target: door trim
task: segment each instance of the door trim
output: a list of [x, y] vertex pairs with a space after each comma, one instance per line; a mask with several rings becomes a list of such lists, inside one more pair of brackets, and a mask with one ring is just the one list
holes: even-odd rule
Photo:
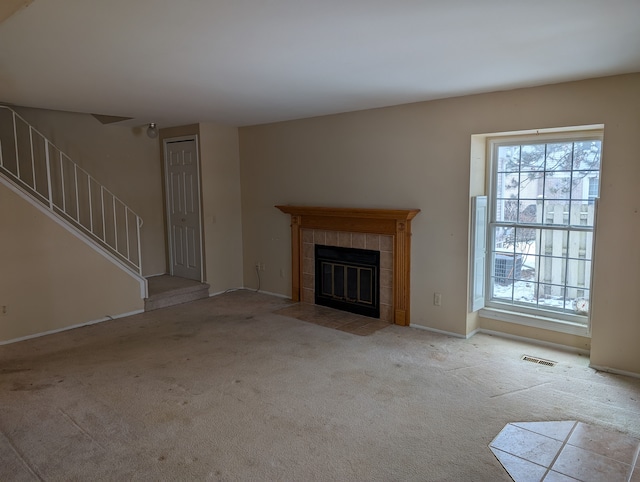
[[165, 201], [164, 208], [165, 233], [167, 242], [169, 269], [169, 274], [173, 276], [173, 247], [171, 233], [170, 221], [169, 188], [167, 147], [169, 143], [185, 141], [194, 141], [196, 150], [197, 186], [197, 200], [199, 207], [198, 229], [200, 242], [200, 282], [204, 282], [204, 275], [205, 263], [204, 254], [203, 217], [201, 183], [201, 173], [199, 143], [197, 134], [192, 135], [173, 137], [163, 139], [163, 161]]

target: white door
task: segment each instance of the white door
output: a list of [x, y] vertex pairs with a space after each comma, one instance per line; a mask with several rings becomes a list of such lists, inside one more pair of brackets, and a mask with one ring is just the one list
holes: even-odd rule
[[165, 178], [166, 186], [168, 238], [170, 254], [170, 274], [175, 276], [202, 281], [201, 225], [200, 212], [200, 191], [199, 168], [196, 137], [191, 138], [169, 139], [165, 141]]

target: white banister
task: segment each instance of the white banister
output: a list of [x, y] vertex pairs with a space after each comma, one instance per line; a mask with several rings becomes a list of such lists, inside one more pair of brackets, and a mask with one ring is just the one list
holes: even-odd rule
[[33, 134], [31, 126], [29, 126], [30, 149], [31, 158], [32, 176], [33, 186], [34, 190], [37, 190], [36, 177], [35, 162], [34, 157], [33, 138]]
[[[51, 177], [50, 175], [47, 175], [48, 199], [49, 209], [53, 210], [53, 197]], [[49, 141], [44, 137], [45, 147], [45, 157], [46, 169], [47, 173], [51, 172], [50, 161], [49, 145]]]
[[126, 250], [126, 255], [128, 259], [130, 257], [129, 236], [129, 227], [128, 214], [129, 210], [127, 206], [125, 206], [125, 219], [126, 237], [127, 241]]
[[94, 232], [93, 217], [92, 195], [91, 184], [92, 178], [89, 176], [87, 176], [88, 199], [89, 209], [90, 224], [90, 228], [91, 232]]
[[[10, 180], [23, 191], [36, 199], [50, 211], [60, 217], [92, 239], [114, 258], [131, 268], [142, 274], [142, 263], [140, 229], [143, 224], [142, 219], [120, 199], [72, 160], [41, 133], [27, 122], [11, 108], [0, 105], [0, 109], [5, 109], [10, 115], [0, 117], [0, 123], [11, 122], [13, 126], [1, 125], [0, 132], [4, 134], [3, 140], [9, 142], [12, 130], [15, 155], [15, 173], [10, 169], [11, 164], [7, 158], [7, 152], [2, 150], [3, 145], [0, 139], [0, 173]], [[21, 162], [29, 162], [29, 159], [21, 159], [19, 145], [25, 145], [28, 141], [30, 150], [21, 149], [27, 157], [30, 152], [32, 172], [30, 176], [19, 168]], [[102, 223], [96, 222], [94, 218], [93, 182], [100, 190], [100, 199], [94, 201], [100, 205], [94, 207], [102, 214]], [[41, 159], [36, 165], [36, 157], [38, 136], [42, 138], [44, 145], [44, 174]], [[46, 174], [47, 196], [38, 191], [38, 180]], [[89, 227], [85, 218], [83, 223], [81, 215], [81, 207], [89, 209]], [[29, 129], [28, 140], [18, 127], [18, 122], [24, 123]], [[122, 240], [126, 244], [125, 254], [119, 251], [120, 244], [118, 233], [126, 238]], [[86, 200], [80, 185], [82, 176], [86, 176]], [[110, 208], [114, 219], [107, 221], [107, 203], [111, 204]], [[65, 162], [73, 167], [73, 181], [65, 166]], [[67, 196], [75, 195], [75, 206], [71, 203], [67, 203]], [[124, 208], [124, 216], [118, 216], [118, 203]], [[136, 223], [136, 231], [129, 229], [130, 219]], [[108, 238], [107, 231], [112, 231], [114, 235], [113, 244]], [[51, 149], [56, 149], [60, 155], [51, 157]], [[54, 178], [54, 172], [59, 172], [59, 183]], [[60, 165], [58, 169], [54, 166], [56, 157]], [[131, 248], [132, 244], [137, 246], [137, 254]], [[101, 223], [102, 233], [97, 232]], [[105, 191], [111, 198], [111, 203], [107, 198]], [[65, 172], [68, 176], [65, 182]]]
[[105, 188], [101, 185], [100, 187], [101, 191], [101, 204], [102, 226], [102, 241], [106, 243], [106, 226], [105, 211], [104, 196], [104, 192]]
[[13, 114], [12, 116], [13, 120], [14, 142], [15, 147], [16, 159], [16, 174], [19, 179], [20, 177], [20, 167], [19, 162], [18, 145], [17, 138], [18, 140], [17, 131], [17, 125], [16, 118], [17, 114], [13, 111], [12, 110]]
[[141, 248], [141, 244], [140, 229], [143, 225], [143, 221], [141, 217], [136, 216], [136, 230], [138, 258], [137, 257], [138, 263], [142, 264], [141, 263], [142, 257]]
[[114, 239], [115, 243], [115, 248], [116, 252], [120, 252], [118, 250], [118, 238], [117, 219], [116, 204], [116, 200], [115, 196], [112, 196], [113, 214]]
[[66, 213], [66, 194], [64, 178], [63, 155], [62, 151], [59, 151], [60, 165], [61, 187], [62, 207], [62, 211]]
[[79, 196], [78, 181], [77, 168], [77, 164], [73, 164], [74, 168], [74, 186], [75, 190], [76, 210], [76, 221], [80, 224], [81, 224], [80, 219]]

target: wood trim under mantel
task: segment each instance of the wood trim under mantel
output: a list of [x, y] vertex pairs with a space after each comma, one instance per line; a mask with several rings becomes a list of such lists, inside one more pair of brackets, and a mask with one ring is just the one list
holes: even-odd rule
[[310, 229], [392, 235], [394, 242], [393, 284], [394, 293], [393, 300], [394, 323], [400, 325], [410, 325], [410, 276], [411, 220], [420, 212], [419, 208], [406, 210], [390, 209], [341, 208], [303, 206], [288, 206], [278, 205], [274, 206], [284, 213], [291, 215], [292, 276], [292, 301], [300, 301], [302, 286], [302, 261], [303, 251], [301, 229]]

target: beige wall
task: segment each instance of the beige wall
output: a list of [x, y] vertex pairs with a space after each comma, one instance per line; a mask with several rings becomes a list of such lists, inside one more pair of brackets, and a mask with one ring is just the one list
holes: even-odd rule
[[103, 125], [91, 115], [20, 107], [15, 109], [26, 121], [30, 123], [73, 160], [135, 211], [145, 221], [141, 230], [141, 240], [143, 259], [143, 272], [145, 276], [164, 273], [166, 269], [162, 193], [162, 180], [159, 141], [146, 137], [146, 129], [139, 127], [135, 128], [122, 126], [115, 124]]
[[162, 129], [160, 133], [161, 146], [165, 139], [188, 136], [197, 136], [200, 162], [202, 215], [203, 231], [203, 252], [205, 272], [205, 281], [210, 284], [210, 293], [212, 294], [243, 286], [242, 260], [242, 232], [238, 137], [238, 129], [211, 123], [203, 123]]
[[3, 22], [21, 9], [29, 5], [34, 0], [4, 0], [0, 5], [0, 23]]
[[[640, 125], [640, 74], [442, 100], [240, 129], [237, 141], [236, 130], [210, 124], [196, 126], [201, 145], [206, 271], [214, 293], [240, 284], [240, 266], [245, 286], [257, 287], [254, 268], [257, 261], [265, 264], [261, 289], [289, 296], [291, 291], [289, 218], [274, 208], [275, 204], [289, 204], [422, 209], [413, 222], [412, 323], [465, 336], [476, 327], [500, 330], [583, 348], [589, 341], [487, 320], [467, 314], [469, 227], [469, 194], [477, 191], [480, 183], [469, 159], [472, 134], [596, 124], [605, 124], [602, 183], [594, 278], [591, 360], [594, 365], [640, 374], [640, 351], [636, 346], [640, 336], [640, 252], [635, 248], [640, 238], [637, 187], [640, 171], [635, 148]], [[144, 273], [155, 274], [166, 271], [160, 142], [147, 139], [142, 129], [100, 125], [92, 116], [20, 108], [20, 113], [91, 173], [131, 205], [145, 220], [143, 231]], [[9, 275], [24, 282], [24, 272], [39, 270], [27, 262], [24, 269], [14, 268]], [[432, 306], [433, 292], [442, 293], [442, 307]], [[28, 240], [35, 234], [21, 227], [19, 239]], [[239, 142], [240, 182], [236, 179]], [[237, 220], [241, 200], [242, 226]], [[236, 251], [242, 242], [242, 261]], [[81, 321], [93, 319], [88, 313]]]
[[[206, 274], [212, 293], [242, 286], [242, 244], [238, 139], [238, 129], [211, 124], [195, 125], [163, 130], [159, 140], [148, 139], [143, 130], [101, 125], [90, 115], [19, 108], [19, 113], [84, 168], [131, 205], [145, 220], [143, 231], [143, 262], [146, 275], [166, 272], [161, 145], [164, 137], [198, 135], [200, 150]], [[0, 221], [3, 227], [0, 239], [0, 264], [3, 268], [0, 283], [0, 306], [7, 306], [7, 313], [0, 316], [0, 342], [54, 330], [143, 309], [139, 282], [96, 252], [37, 209], [0, 184]]]
[[139, 282], [120, 268], [113, 264], [12, 191], [0, 183], [0, 264], [2, 272], [0, 279], [0, 306], [8, 307], [5, 315], [0, 309], [0, 342], [14, 339], [132, 312], [143, 308]]
[[[469, 209], [470, 188], [476, 190], [476, 179], [471, 179], [470, 146], [472, 134], [604, 123], [605, 129], [600, 217], [598, 224], [593, 309], [592, 364], [640, 374], [640, 350], [636, 347], [640, 338], [640, 254], [636, 247], [640, 238], [637, 185], [640, 174], [636, 141], [640, 128], [640, 75], [638, 74], [442, 100], [240, 129], [240, 142], [245, 284], [251, 285], [254, 261], [264, 262], [267, 268], [262, 280], [264, 290], [290, 295], [290, 219], [272, 206], [282, 204], [400, 208], [418, 208], [423, 211], [413, 221], [412, 258], [412, 323], [465, 336], [475, 326], [483, 327], [483, 319], [467, 318]], [[584, 340], [551, 334], [546, 341], [582, 345]], [[434, 291], [442, 293], [442, 307], [432, 304]], [[527, 336], [535, 336], [535, 330], [526, 330]], [[279, 269], [285, 270], [286, 277], [279, 277]], [[547, 335], [540, 330], [541, 340]]]
[[[471, 198], [478, 196], [486, 195], [486, 141], [483, 136], [473, 135], [470, 141], [469, 208], [469, 220], [473, 217]], [[466, 333], [469, 334], [480, 328], [480, 320], [478, 311], [467, 313], [467, 318]], [[471, 228], [469, 232], [468, 250], [467, 255], [470, 260], [473, 255], [473, 249], [474, 241], [472, 237], [473, 233]], [[468, 275], [469, 281], [467, 287], [467, 299], [471, 298], [471, 286], [473, 283], [471, 279], [472, 274], [470, 269], [473, 263], [469, 261], [468, 268]]]
[[238, 129], [204, 122], [200, 127], [201, 180], [202, 190], [203, 217], [206, 269], [206, 280], [210, 285], [210, 293], [218, 293], [227, 289], [243, 287], [243, 277], [241, 199], [238, 142]]

